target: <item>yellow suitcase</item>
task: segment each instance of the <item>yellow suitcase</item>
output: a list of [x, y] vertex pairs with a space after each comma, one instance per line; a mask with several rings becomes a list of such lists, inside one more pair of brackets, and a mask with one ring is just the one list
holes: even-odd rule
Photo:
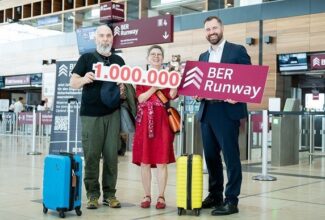
[[176, 163], [176, 167], [177, 177], [176, 181], [177, 188], [176, 186], [177, 193], [176, 197], [177, 199], [178, 215], [182, 215], [186, 210], [193, 210], [196, 216], [200, 216], [200, 211], [202, 204], [203, 182], [202, 159], [200, 155], [191, 154], [189, 155], [183, 155], [178, 158]]

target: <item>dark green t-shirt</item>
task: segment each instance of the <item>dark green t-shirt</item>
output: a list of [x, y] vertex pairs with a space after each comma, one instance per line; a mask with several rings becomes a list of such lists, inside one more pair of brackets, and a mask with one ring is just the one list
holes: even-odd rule
[[[112, 111], [103, 104], [100, 98], [100, 90], [103, 82], [97, 80], [92, 83], [86, 84], [83, 86], [82, 95], [80, 114], [82, 116], [102, 116], [110, 114]], [[93, 53], [86, 53], [81, 56], [77, 62], [77, 63], [71, 73], [76, 73], [82, 77], [88, 72], [94, 72], [92, 69], [93, 64], [99, 62]], [[121, 66], [125, 65], [124, 61], [119, 55], [113, 54], [108, 57], [109, 61], [110, 64], [117, 64]], [[108, 58], [107, 57], [101, 56], [104, 60]]]

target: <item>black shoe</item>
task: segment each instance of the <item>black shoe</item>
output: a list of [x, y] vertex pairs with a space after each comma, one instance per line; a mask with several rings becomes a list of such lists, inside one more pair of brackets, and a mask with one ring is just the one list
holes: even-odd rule
[[214, 196], [210, 194], [209, 194], [204, 200], [202, 203], [202, 208], [204, 209], [216, 207], [223, 206], [223, 199], [221, 198], [217, 198]]
[[211, 215], [215, 216], [222, 215], [228, 215], [236, 213], [240, 212], [239, 211], [237, 205], [229, 204], [231, 203], [226, 203], [224, 206], [216, 207], [216, 209], [214, 209], [211, 213]]

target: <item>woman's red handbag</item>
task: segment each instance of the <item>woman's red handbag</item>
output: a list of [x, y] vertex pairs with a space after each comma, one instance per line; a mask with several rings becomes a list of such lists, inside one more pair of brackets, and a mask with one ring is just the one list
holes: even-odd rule
[[181, 118], [180, 115], [177, 110], [173, 107], [169, 106], [169, 101], [165, 95], [164, 95], [162, 91], [158, 90], [156, 93], [157, 96], [164, 105], [167, 111], [168, 115], [169, 123], [171, 130], [175, 133], [181, 132], [180, 131], [180, 127], [181, 123], [180, 122]]

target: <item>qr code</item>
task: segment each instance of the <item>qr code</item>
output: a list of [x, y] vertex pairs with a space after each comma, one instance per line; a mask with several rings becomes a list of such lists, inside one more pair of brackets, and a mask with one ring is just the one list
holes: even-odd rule
[[68, 127], [68, 120], [67, 116], [56, 116], [55, 119], [54, 130], [57, 131], [67, 131]]

